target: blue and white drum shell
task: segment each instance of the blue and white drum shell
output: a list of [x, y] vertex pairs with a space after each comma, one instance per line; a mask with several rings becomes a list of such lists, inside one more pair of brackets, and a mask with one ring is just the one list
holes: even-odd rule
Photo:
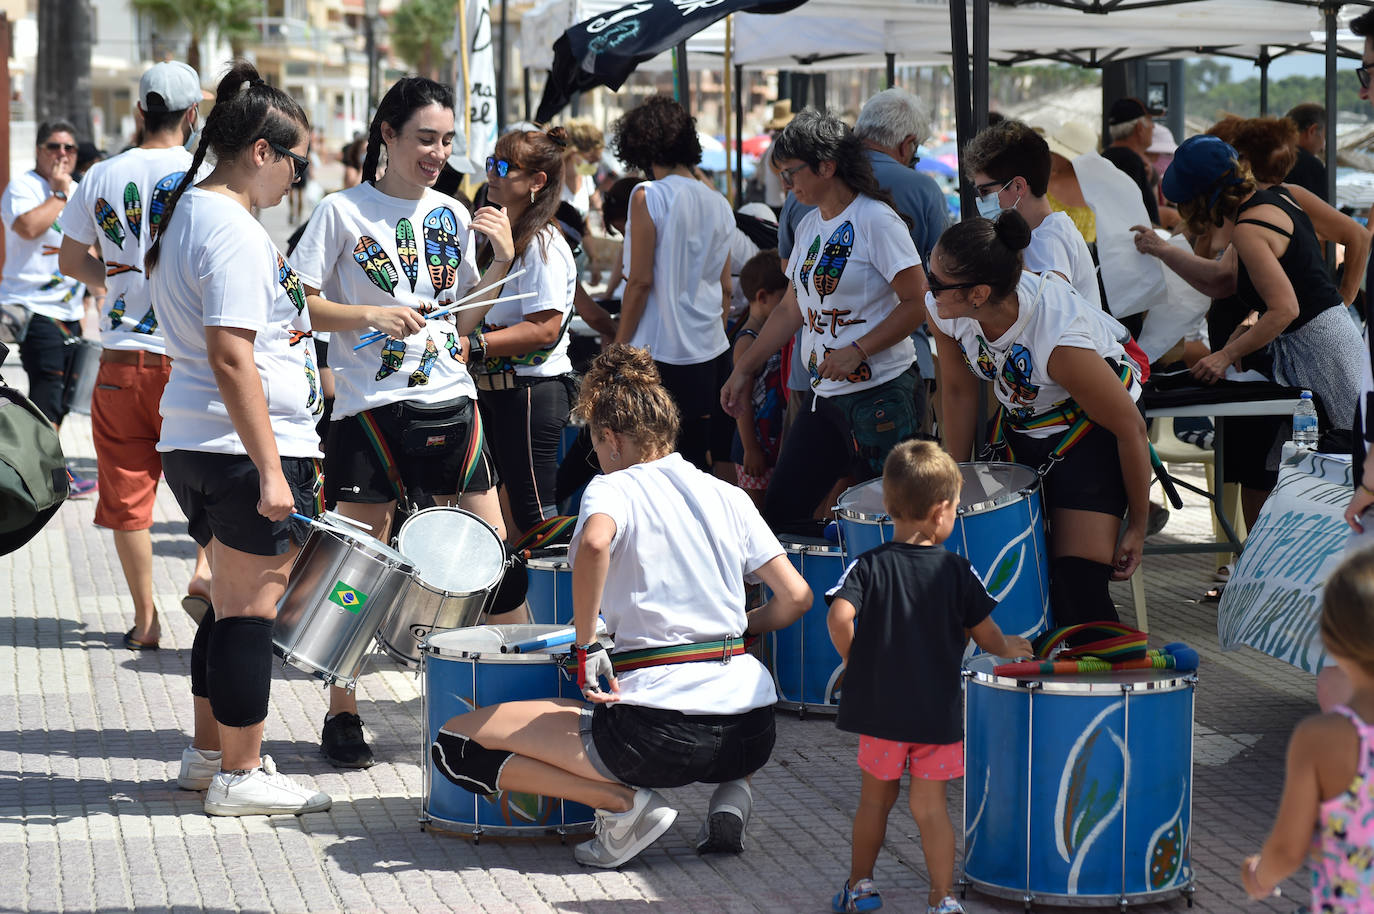
[[437, 732], [449, 718], [501, 702], [530, 699], [565, 698], [582, 699], [579, 689], [562, 667], [567, 645], [529, 653], [501, 653], [501, 646], [542, 636], [565, 627], [546, 625], [497, 625], [471, 627], [432, 633], [421, 644], [424, 690], [423, 697], [425, 726], [421, 762], [424, 778], [421, 823], [480, 837], [484, 835], [531, 836], [591, 831], [595, 813], [590, 807], [563, 799], [506, 791], [482, 797], [457, 786], [434, 770], [429, 748]]
[[572, 589], [572, 574], [566, 545], [542, 550], [543, 554], [527, 559], [527, 575], [528, 587], [526, 600], [532, 622], [536, 624], [568, 626], [572, 624], [573, 616]]
[[[1049, 629], [1049, 568], [1040, 480], [1034, 469], [1012, 463], [980, 462], [960, 464], [963, 483], [954, 531], [944, 545], [949, 550], [966, 557], [998, 605], [992, 616], [1004, 632], [1031, 638]], [[893, 538], [893, 524], [883, 505], [882, 479], [875, 479], [844, 491], [836, 508], [842, 548], [847, 561]]]
[[823, 539], [782, 535], [779, 539], [791, 562], [812, 589], [813, 603], [803, 616], [787, 628], [770, 633], [766, 640], [765, 661], [774, 676], [780, 707], [805, 713], [810, 712], [837, 713], [840, 696], [844, 667], [830, 637], [827, 622], [828, 608], [823, 595], [835, 586], [844, 571], [845, 559], [839, 547]]
[[966, 742], [964, 876], [974, 887], [989, 894], [1021, 900], [1074, 905], [1126, 905], [1193, 891], [1194, 877], [1189, 857], [1195, 674], [1156, 670], [1018, 679], [992, 673], [999, 659], [983, 654], [968, 661], [965, 715]]

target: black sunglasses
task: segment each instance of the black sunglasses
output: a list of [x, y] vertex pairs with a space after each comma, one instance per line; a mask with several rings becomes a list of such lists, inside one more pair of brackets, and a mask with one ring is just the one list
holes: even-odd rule
[[43, 147], [50, 152], [63, 152], [73, 153], [77, 151], [78, 147], [73, 144], [68, 144], [56, 142], [46, 142]]
[[290, 158], [294, 165], [294, 171], [293, 184], [299, 184], [303, 182], [310, 164], [308, 158], [300, 155], [268, 139], [269, 146], [280, 155]]
[[502, 178], [506, 178], [511, 170], [519, 170], [518, 166], [504, 159], [499, 159], [493, 156], [489, 156], [486, 160], [485, 165], [485, 169], [488, 174], [493, 173]]
[[1355, 72], [1362, 88], [1367, 89], [1370, 87], [1371, 78], [1369, 67], [1363, 65], [1355, 69]]
[[986, 283], [978, 281], [954, 282], [946, 282], [939, 279], [935, 274], [928, 272], [926, 276], [929, 291], [933, 294], [937, 294], [943, 291], [972, 288]]

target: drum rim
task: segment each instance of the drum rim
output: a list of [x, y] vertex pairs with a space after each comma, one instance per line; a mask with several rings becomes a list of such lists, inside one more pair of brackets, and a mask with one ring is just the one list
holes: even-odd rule
[[[417, 511], [405, 520], [397, 530], [394, 539], [394, 549], [411, 563], [413, 577], [415, 581], [431, 592], [449, 597], [468, 596], [489, 591], [500, 582], [510, 561], [504, 542], [493, 526], [473, 512], [456, 506], [434, 506]], [[432, 584], [425, 580], [421, 574], [417, 564], [404, 553], [400, 546], [401, 539], [407, 527], [416, 519], [427, 513], [433, 512], [458, 512], [475, 520], [488, 530], [498, 545], [506, 554], [496, 575], [485, 584], [468, 591], [450, 591]]]
[[[1030, 486], [1012, 490], [1003, 496], [969, 504], [961, 504], [957, 509], [957, 516], [961, 517], [986, 512], [1024, 500], [1040, 489], [1040, 479], [1033, 469], [1024, 465], [1006, 461], [965, 461], [958, 464], [961, 469], [968, 466], [1015, 468], [1033, 474]], [[892, 521], [888, 512], [868, 513], [845, 506], [843, 500], [846, 493], [881, 480], [877, 479], [857, 484], [841, 494], [835, 507], [840, 518], [861, 523], [884, 523]]]
[[792, 554], [831, 554], [843, 556], [843, 548], [840, 544], [827, 542], [823, 543], [799, 543], [779, 536], [778, 540], [785, 553]]
[[[1140, 673], [1174, 673], [1166, 678], [1129, 682], [1083, 679], [1074, 681], [1039, 675], [1017, 676], [999, 675], [987, 670], [977, 670], [966, 666], [963, 671], [965, 677], [981, 685], [1001, 690], [1033, 693], [1040, 692], [1059, 694], [1097, 694], [1143, 692], [1167, 692], [1193, 688], [1197, 681], [1197, 673], [1157, 670], [1129, 671]], [[1077, 674], [1084, 677], [1113, 675], [1100, 672]], [[987, 655], [970, 659], [969, 663], [977, 662]]]
[[413, 562], [397, 549], [361, 530], [353, 530], [343, 526], [338, 526], [317, 519], [317, 523], [311, 524], [307, 541], [317, 533], [324, 535], [334, 535], [335, 538], [350, 544], [374, 559], [382, 561], [389, 566], [403, 570], [407, 575], [413, 575], [415, 571]]

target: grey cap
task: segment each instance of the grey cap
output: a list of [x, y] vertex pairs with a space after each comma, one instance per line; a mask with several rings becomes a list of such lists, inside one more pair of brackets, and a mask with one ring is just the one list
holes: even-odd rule
[[155, 64], [141, 76], [139, 88], [139, 104], [145, 112], [162, 111], [183, 111], [202, 101], [203, 96], [199, 77], [195, 70], [183, 62], [169, 61]]

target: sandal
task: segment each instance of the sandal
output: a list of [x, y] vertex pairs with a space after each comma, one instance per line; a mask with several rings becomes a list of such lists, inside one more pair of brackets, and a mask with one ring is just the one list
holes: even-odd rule
[[214, 611], [212, 605], [207, 597], [197, 594], [187, 594], [181, 600], [181, 605], [183, 609], [196, 625], [199, 625], [206, 613]]
[[1215, 603], [1219, 601], [1227, 585], [1225, 581], [1217, 581], [1211, 588], [1204, 593], [1201, 602], [1210, 603]]
[[159, 649], [159, 643], [155, 641], [151, 642], [144, 642], [136, 640], [132, 637], [135, 630], [136, 629], [132, 628], [123, 635], [123, 643], [126, 648], [132, 651], [155, 651]]

